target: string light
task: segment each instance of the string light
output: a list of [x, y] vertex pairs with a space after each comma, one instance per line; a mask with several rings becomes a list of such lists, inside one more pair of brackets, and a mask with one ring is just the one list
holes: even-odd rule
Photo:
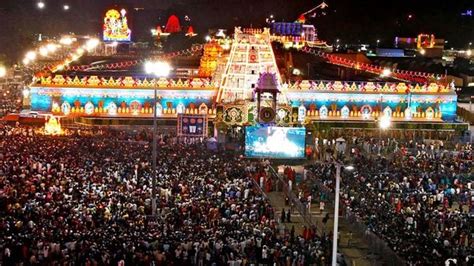
[[[301, 48], [301, 51], [321, 57], [327, 59], [331, 64], [340, 65], [345, 67], [354, 68], [379, 75], [382, 75], [384, 70], [382, 67], [376, 65], [368, 64], [361, 64], [355, 61], [344, 58], [313, 49], [305, 46]], [[401, 70], [397, 70], [389, 74], [394, 78], [401, 80], [415, 82], [419, 83], [423, 83], [427, 82], [429, 78], [433, 79], [437, 77], [434, 73], [418, 72]]]
[[45, 7], [45, 3], [41, 1], [37, 2], [37, 7], [40, 9], [44, 9]]

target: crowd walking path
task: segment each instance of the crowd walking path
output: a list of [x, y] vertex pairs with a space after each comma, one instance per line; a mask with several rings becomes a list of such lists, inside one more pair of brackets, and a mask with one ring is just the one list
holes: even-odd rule
[[[363, 235], [358, 235], [351, 232], [348, 222], [341, 216], [339, 217], [339, 250], [344, 256], [349, 265], [357, 266], [380, 265], [384, 265], [384, 263], [380, 261], [378, 257], [374, 256], [370, 253], [369, 246]], [[334, 213], [333, 204], [327, 204], [324, 212], [322, 214], [319, 209], [319, 205], [313, 202], [311, 209], [311, 215], [312, 219], [316, 219], [318, 225], [324, 224], [323, 220], [327, 213], [329, 213], [329, 219], [322, 230], [325, 234], [330, 234], [332, 240], [333, 221]], [[290, 207], [285, 202], [285, 196], [283, 192], [274, 191], [267, 193], [267, 195], [275, 211], [275, 216], [280, 218], [283, 209], [287, 212]], [[291, 223], [284, 223], [290, 230], [293, 225], [296, 233], [302, 233], [305, 225], [303, 218], [295, 209], [291, 213]], [[320, 228], [318, 228], [318, 232], [321, 232]]]

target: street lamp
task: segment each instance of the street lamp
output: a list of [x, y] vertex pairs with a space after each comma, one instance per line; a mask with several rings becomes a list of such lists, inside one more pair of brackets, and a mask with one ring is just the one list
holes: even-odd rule
[[388, 68], [384, 68], [381, 74], [379, 75], [382, 77], [387, 77], [391, 75], [391, 70]]
[[58, 48], [58, 46], [56, 44], [50, 43], [46, 45], [46, 50], [47, 48], [48, 52], [55, 52]]
[[100, 43], [99, 39], [93, 38], [87, 41], [85, 46], [87, 51], [89, 51], [89, 52], [94, 50]]
[[43, 1], [39, 1], [38, 3], [37, 1], [37, 5], [38, 9], [44, 9], [45, 7], [45, 3]]
[[387, 115], [383, 115], [379, 121], [379, 125], [380, 129], [384, 130], [388, 129], [391, 125], [391, 120], [389, 116]]
[[49, 56], [48, 55], [49, 51], [47, 47], [45, 46], [40, 48], [39, 49], [39, 54], [43, 57]]
[[25, 58], [26, 58], [31, 61], [34, 61], [35, 60], [37, 56], [35, 52], [34, 51], [30, 51], [26, 53]]
[[70, 6], [66, 4], [66, 5], [63, 6], [63, 8], [66, 12], [67, 11], [70, 9]]
[[28, 98], [29, 96], [30, 91], [26, 88], [24, 89], [23, 89], [22, 93], [24, 98]]
[[[156, 187], [157, 183], [156, 176], [156, 169], [157, 147], [157, 112], [156, 108], [157, 102], [157, 92], [156, 87], [154, 87], [153, 114], [153, 132], [152, 155], [152, 215], [155, 216], [157, 211], [156, 192]], [[148, 74], [152, 74], [157, 77], [167, 77], [171, 70], [171, 66], [166, 62], [145, 62], [145, 72]]]
[[70, 45], [74, 42], [74, 39], [70, 37], [66, 37], [68, 36], [61, 38], [59, 42], [61, 42], [59, 43], [67, 46]]
[[0, 66], [0, 78], [4, 78], [6, 76], [7, 72], [7, 70], [5, 66]]
[[341, 169], [343, 166], [345, 170], [351, 171], [355, 169], [352, 165], [345, 166], [341, 163], [337, 161], [335, 162], [336, 170], [336, 185], [335, 198], [334, 219], [333, 237], [332, 258], [332, 266], [336, 266], [337, 264], [337, 256], [338, 234], [338, 228], [339, 212], [339, 208], [340, 186], [340, 177]]
[[145, 63], [145, 72], [148, 74], [152, 74], [157, 77], [166, 77], [170, 74], [171, 70], [171, 66], [166, 62], [159, 62], [161, 61], [156, 62], [150, 61]]

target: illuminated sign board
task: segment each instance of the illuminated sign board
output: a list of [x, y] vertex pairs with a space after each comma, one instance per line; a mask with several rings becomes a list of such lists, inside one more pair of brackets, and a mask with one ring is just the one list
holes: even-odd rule
[[128, 24], [127, 16], [127, 12], [124, 8], [119, 11], [116, 9], [111, 9], [106, 12], [104, 19], [103, 30], [103, 40], [106, 42], [127, 42], [131, 41], [131, 31]]

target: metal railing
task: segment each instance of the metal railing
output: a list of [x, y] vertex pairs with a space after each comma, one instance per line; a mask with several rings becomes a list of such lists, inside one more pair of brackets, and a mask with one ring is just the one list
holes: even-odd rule
[[289, 190], [288, 184], [284, 177], [277, 172], [273, 167], [270, 167], [270, 172], [274, 178], [278, 180], [282, 186], [282, 191], [288, 198], [291, 204], [291, 206], [295, 208], [301, 216], [304, 222], [308, 227], [312, 228], [316, 228], [317, 233], [321, 235], [323, 234], [323, 225], [319, 223], [316, 219], [312, 219], [311, 210], [306, 207], [291, 190]]
[[[359, 217], [351, 211], [349, 206], [348, 206], [341, 200], [341, 208], [344, 219], [348, 222], [348, 225], [353, 233], [356, 234], [363, 235], [365, 240], [369, 246], [369, 252], [368, 259], [372, 260], [375, 264], [376, 261], [384, 260], [386, 265], [407, 265], [406, 261], [399, 256], [388, 246], [387, 242], [378, 236], [373, 232], [369, 228]], [[309, 177], [318, 188], [319, 190], [323, 192], [327, 195], [329, 200], [334, 201], [334, 191], [326, 186], [313, 174], [309, 173], [310, 177]]]
[[350, 207], [343, 204], [343, 208], [342, 209], [344, 217], [348, 222], [348, 224], [352, 231], [357, 234], [363, 235], [365, 239], [369, 246], [369, 253], [367, 257], [374, 262], [374, 266], [376, 261], [384, 260], [386, 265], [407, 265], [406, 261], [399, 256], [388, 246], [387, 242], [374, 233], [365, 223], [361, 222], [359, 218], [350, 210]]

